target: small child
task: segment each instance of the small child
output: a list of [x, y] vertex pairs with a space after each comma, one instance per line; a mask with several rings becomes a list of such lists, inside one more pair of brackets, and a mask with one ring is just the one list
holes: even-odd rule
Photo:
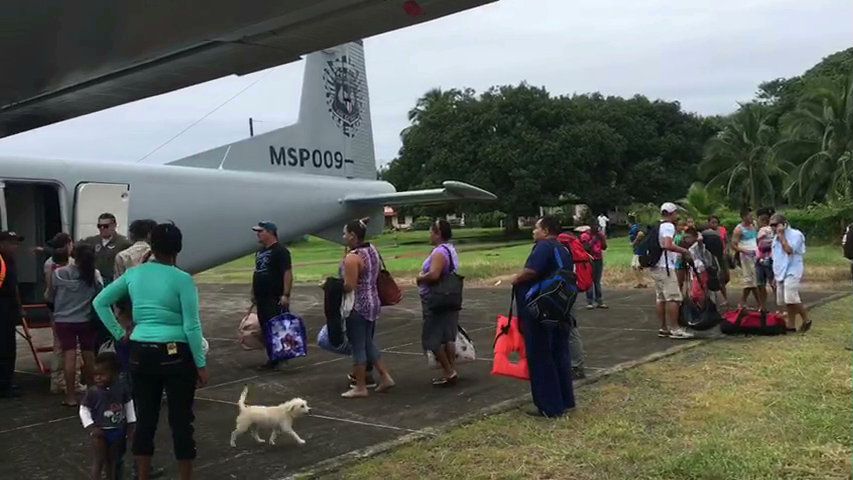
[[133, 437], [136, 418], [133, 402], [129, 392], [122, 382], [118, 381], [120, 365], [120, 359], [114, 352], [104, 351], [97, 356], [94, 367], [94, 384], [87, 391], [80, 405], [79, 414], [83, 425], [93, 440], [93, 447], [95, 451], [95, 457], [91, 473], [93, 480], [102, 479], [102, 471], [106, 470], [108, 479], [114, 480], [116, 473], [116, 466], [121, 460], [126, 448], [126, 442]]

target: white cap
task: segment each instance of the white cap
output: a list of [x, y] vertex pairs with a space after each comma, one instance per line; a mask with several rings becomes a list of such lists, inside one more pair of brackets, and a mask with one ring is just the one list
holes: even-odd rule
[[674, 203], [670, 202], [666, 202], [661, 205], [660, 210], [662, 212], [669, 214], [673, 213], [681, 209], [679, 206]]

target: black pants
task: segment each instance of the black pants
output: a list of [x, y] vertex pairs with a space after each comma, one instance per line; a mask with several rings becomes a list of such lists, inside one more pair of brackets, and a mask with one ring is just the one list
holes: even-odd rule
[[261, 297], [256, 299], [256, 306], [258, 318], [264, 340], [267, 357], [273, 363], [278, 363], [278, 361], [273, 361], [272, 356], [271, 345], [268, 338], [267, 322], [271, 319], [282, 313], [282, 309], [279, 303], [281, 297]]
[[197, 373], [189, 347], [186, 343], [173, 343], [177, 350], [174, 354], [170, 354], [168, 344], [131, 342], [130, 366], [133, 389], [133, 396], [137, 411], [137, 421], [133, 449], [134, 455], [151, 456], [154, 452], [154, 437], [158, 423], [163, 391], [165, 390], [167, 397], [168, 418], [172, 436], [174, 453], [177, 460], [190, 460], [196, 458], [196, 445], [193, 437], [194, 429], [192, 424], [194, 420], [193, 407]]
[[0, 394], [7, 392], [11, 388], [16, 360], [16, 338], [15, 327], [19, 313], [19, 309], [16, 302], [4, 299], [0, 299]]

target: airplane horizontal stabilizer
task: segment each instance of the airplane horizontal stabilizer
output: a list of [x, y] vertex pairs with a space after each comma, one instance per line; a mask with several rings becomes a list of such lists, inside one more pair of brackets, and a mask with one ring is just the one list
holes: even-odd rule
[[443, 203], [455, 201], [493, 201], [497, 199], [495, 195], [487, 191], [465, 183], [456, 181], [445, 181], [442, 188], [371, 195], [352, 195], [344, 198], [344, 203], [355, 205], [365, 205], [398, 206], [420, 204], [418, 205]]

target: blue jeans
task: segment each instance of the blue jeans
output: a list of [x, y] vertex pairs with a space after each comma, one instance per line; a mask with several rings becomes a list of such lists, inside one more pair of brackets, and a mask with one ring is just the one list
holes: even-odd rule
[[603, 259], [592, 261], [593, 277], [593, 284], [586, 292], [587, 304], [592, 305], [593, 303], [602, 304], [603, 294], [601, 285], [601, 281], [603, 269]]
[[380, 358], [380, 354], [373, 341], [375, 325], [375, 321], [369, 321], [354, 310], [346, 320], [346, 334], [352, 349], [353, 365], [372, 365]]

